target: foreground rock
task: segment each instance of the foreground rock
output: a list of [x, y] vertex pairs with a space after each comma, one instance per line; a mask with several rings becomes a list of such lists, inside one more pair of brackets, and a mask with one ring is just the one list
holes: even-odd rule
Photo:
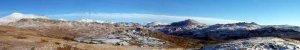
[[214, 45], [205, 47], [202, 49], [200, 50], [299, 50], [300, 48], [299, 41], [292, 40], [290, 39], [288, 40], [280, 38], [270, 37], [254, 37], [256, 38], [244, 39], [231, 41], [224, 43]]

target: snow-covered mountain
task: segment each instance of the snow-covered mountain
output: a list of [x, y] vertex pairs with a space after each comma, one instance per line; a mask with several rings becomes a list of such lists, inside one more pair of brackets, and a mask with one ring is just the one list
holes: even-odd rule
[[7, 16], [0, 18], [0, 24], [6, 24], [12, 22], [18, 21], [25, 18], [37, 18], [50, 19], [46, 16], [42, 16], [31, 14], [25, 14], [14, 12], [16, 13], [13, 13]]
[[[13, 13], [12, 13], [9, 15], [5, 16], [1, 18], [0, 19], [0, 25], [7, 24], [9, 23], [18, 21], [22, 19], [38, 19], [36, 18], [45, 19], [51, 19], [46, 16], [37, 15], [31, 14], [26, 14], [15, 12]], [[90, 22], [105, 23], [112, 23], [114, 22], [106, 21], [97, 20], [87, 19], [83, 19], [79, 20], [76, 21], [80, 22]], [[59, 20], [63, 21], [67, 21], [69, 20], [63, 19], [56, 19]]]
[[114, 22], [104, 21], [99, 20], [87, 19], [80, 19], [82, 20], [78, 20], [78, 22], [91, 22], [104, 23], [112, 23]]

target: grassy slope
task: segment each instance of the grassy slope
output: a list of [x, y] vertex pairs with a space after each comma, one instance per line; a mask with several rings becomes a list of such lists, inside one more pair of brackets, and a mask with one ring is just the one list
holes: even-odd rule
[[168, 35], [162, 32], [155, 30], [144, 30], [142, 31], [150, 34], [150, 36], [162, 39], [163, 40], [167, 41], [171, 43], [171, 48], [199, 48], [203, 47], [203, 43], [202, 45], [201, 40], [194, 39], [190, 38], [180, 37], [178, 36]]
[[[56, 38], [51, 38], [39, 35], [37, 32], [30, 30], [20, 29], [15, 27], [7, 26], [0, 26], [0, 50], [72, 50], [70, 49], [78, 50], [136, 50], [145, 49], [158, 50], [160, 49], [173, 50], [178, 48], [164, 48], [146, 47], [128, 46], [116, 46], [108, 44], [92, 44], [80, 43], [69, 40], [67, 40]], [[179, 50], [183, 50], [181, 49], [179, 48]]]

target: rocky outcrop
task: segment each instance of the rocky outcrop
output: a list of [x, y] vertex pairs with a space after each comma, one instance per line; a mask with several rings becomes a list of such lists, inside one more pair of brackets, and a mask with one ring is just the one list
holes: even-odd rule
[[150, 47], [148, 46], [153, 47], [168, 47], [169, 43], [168, 45], [167, 41], [162, 40], [158, 38], [152, 37], [148, 34], [150, 33], [146, 33], [144, 32], [140, 29], [129, 29], [131, 30], [120, 31], [112, 33], [102, 36], [87, 37], [83, 37], [75, 38], [76, 41], [88, 43], [108, 44], [121, 45], [137, 45], [143, 47], [147, 46]]
[[117, 22], [119, 23], [114, 23], [114, 26], [119, 27], [142, 27], [142, 25], [138, 23], [128, 22]]
[[224, 43], [208, 46], [201, 49], [202, 50], [299, 50], [300, 48], [299, 41], [294, 40], [290, 39], [289, 40], [280, 38], [270, 37], [254, 37], [256, 38], [243, 39], [239, 40], [229, 41]]

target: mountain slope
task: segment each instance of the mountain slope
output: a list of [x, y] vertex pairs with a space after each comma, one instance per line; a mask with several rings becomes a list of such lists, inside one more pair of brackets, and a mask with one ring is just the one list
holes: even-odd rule
[[[68, 21], [55, 20], [49, 19], [21, 19], [20, 21], [14, 22], [9, 23], [8, 25], [26, 29], [38, 31], [40, 35], [47, 37], [54, 38], [69, 40], [75, 41], [83, 43], [96, 44], [107, 44], [120, 45], [124, 45], [126, 46], [131, 45], [143, 47], [163, 47], [167, 48], [170, 47], [189, 48], [191, 47], [196, 48], [195, 45], [202, 45], [199, 40], [195, 39], [192, 39], [181, 37], [170, 35], [168, 35], [162, 32], [153, 30], [148, 30], [144, 28], [143, 27], [143, 26], [137, 23], [123, 23], [125, 22], [119, 23], [106, 23], [88, 22]], [[189, 42], [183, 40], [190, 40]], [[180, 41], [182, 42], [177, 42]], [[198, 46], [201, 47], [203, 46]]]
[[36, 31], [24, 29], [14, 27], [10, 26], [0, 26], [0, 46], [0, 50], [72, 50], [70, 49], [77, 50], [133, 50], [148, 49], [152, 49], [150, 50], [157, 49], [179, 50], [183, 50], [179, 48], [165, 48], [151, 47], [147, 47], [129, 46], [118, 46], [107, 44], [92, 44], [82, 43], [74, 41], [67, 40], [54, 38], [45, 37], [41, 35]]
[[[155, 28], [163, 32], [173, 35], [181, 36], [185, 37], [189, 37], [199, 39], [217, 40], [222, 40], [239, 39], [251, 37], [280, 37], [296, 39], [300, 39], [300, 34], [299, 30], [300, 28], [297, 26], [286, 26], [268, 25], [259, 25], [255, 23], [251, 23], [241, 22], [240, 23], [222, 24], [217, 24], [208, 26], [198, 27], [193, 27], [191, 28], [183, 26], [177, 27], [178, 26], [174, 27], [162, 26]], [[150, 29], [152, 29], [151, 27]]]

